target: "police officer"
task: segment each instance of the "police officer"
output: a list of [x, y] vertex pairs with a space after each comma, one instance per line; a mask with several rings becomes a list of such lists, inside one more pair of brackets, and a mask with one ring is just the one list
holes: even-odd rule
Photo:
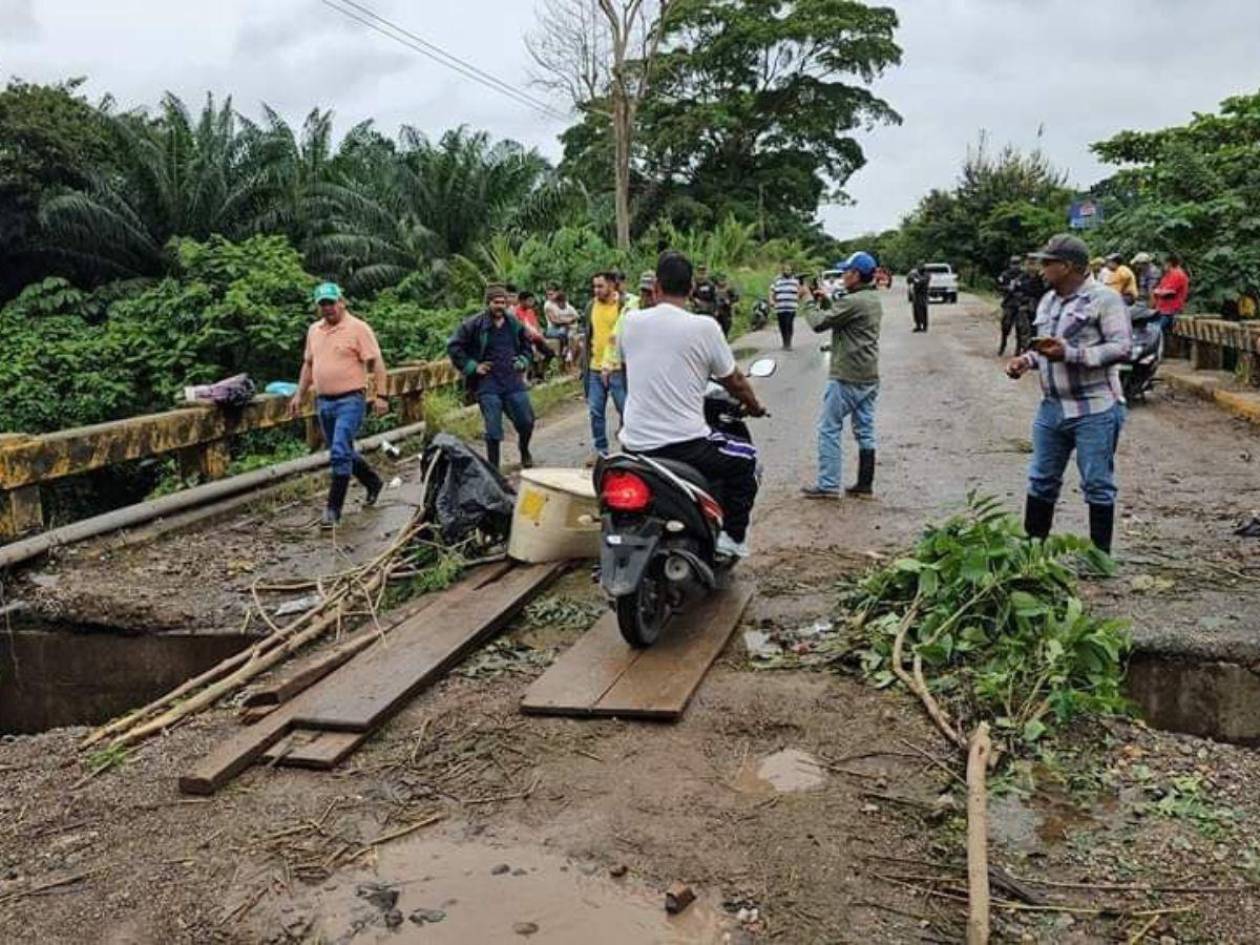
[[1015, 288], [1021, 275], [1021, 256], [1014, 255], [1009, 258], [1008, 265], [997, 278], [997, 283], [1001, 297], [1001, 337], [998, 356], [1004, 356], [1008, 339], [1015, 325], [1018, 308], [1018, 299]]

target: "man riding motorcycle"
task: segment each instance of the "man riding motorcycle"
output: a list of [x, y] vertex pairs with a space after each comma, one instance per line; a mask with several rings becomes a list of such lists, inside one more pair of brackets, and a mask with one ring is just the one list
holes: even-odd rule
[[742, 403], [750, 416], [763, 416], [766, 412], [739, 368], [717, 322], [710, 316], [689, 313], [686, 308], [693, 286], [693, 267], [683, 254], [669, 250], [660, 256], [656, 270], [655, 306], [626, 313], [619, 324], [617, 338], [628, 386], [625, 422], [619, 438], [627, 452], [682, 462], [694, 468], [709, 481], [724, 512], [724, 530], [717, 539], [717, 553], [734, 557], [748, 556], [746, 532], [757, 489], [755, 448], [751, 444], [730, 439], [711, 430], [704, 417], [704, 392], [712, 378]]

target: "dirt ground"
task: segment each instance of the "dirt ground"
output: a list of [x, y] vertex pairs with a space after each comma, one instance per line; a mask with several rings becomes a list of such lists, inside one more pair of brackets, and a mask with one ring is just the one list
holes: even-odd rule
[[[519, 696], [552, 656], [582, 631], [547, 622], [547, 612], [592, 610], [599, 594], [582, 568], [552, 586], [545, 601], [494, 646], [415, 700], [334, 773], [254, 768], [211, 799], [180, 797], [174, 781], [187, 766], [237, 725], [230, 706], [207, 713], [146, 744], [120, 766], [85, 782], [77, 728], [3, 740], [0, 764], [0, 941], [42, 943], [474, 942], [615, 943], [885, 943], [961, 941], [964, 818], [946, 749], [911, 698], [832, 673], [756, 670], [738, 632], [677, 725], [522, 717]], [[1041, 942], [1260, 942], [1259, 756], [1255, 750], [1116, 721], [1085, 726], [1043, 763], [997, 783], [992, 803], [992, 860], [1042, 895], [1043, 909], [995, 912], [996, 941]], [[813, 468], [812, 423], [826, 368], [813, 339], [802, 338], [762, 387], [774, 417], [754, 430], [767, 468], [745, 574], [759, 589], [740, 629], [806, 626], [832, 614], [837, 579], [912, 541], [925, 524], [954, 510], [972, 488], [1020, 503], [1036, 383], [1002, 378], [993, 322], [979, 301], [932, 308], [932, 332], [912, 335], [902, 292], [886, 293], [877, 501], [817, 506], [794, 496]], [[1260, 503], [1257, 432], [1201, 403], [1162, 393], [1133, 411], [1121, 444], [1120, 576], [1088, 586], [1096, 607], [1131, 617], [1141, 647], [1217, 653], [1251, 664], [1260, 638], [1260, 542], [1230, 534]], [[302, 527], [316, 505], [296, 495], [273, 516], [245, 511], [212, 527], [117, 552], [90, 545], [37, 568], [67, 614], [132, 601], [136, 626], [237, 628], [254, 578], [335, 570], [341, 555]], [[583, 411], [577, 407], [540, 430], [534, 453], [545, 463], [576, 464], [588, 449]], [[401, 496], [396, 509], [360, 517], [343, 539], [365, 555], [407, 508]], [[677, 880], [694, 886], [699, 901], [675, 920], [664, 916], [663, 890]], [[1073, 487], [1061, 505], [1060, 525], [1083, 531], [1085, 509]], [[774, 347], [767, 334], [740, 343]], [[1080, 909], [1129, 913], [1092, 918]]]

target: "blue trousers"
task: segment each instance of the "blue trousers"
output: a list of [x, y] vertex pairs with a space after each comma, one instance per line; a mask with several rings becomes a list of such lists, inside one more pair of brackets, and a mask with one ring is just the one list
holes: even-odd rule
[[334, 476], [350, 476], [357, 455], [354, 446], [354, 440], [362, 425], [366, 412], [366, 401], [363, 394], [359, 393], [332, 399], [316, 397], [316, 413], [323, 435], [331, 454], [331, 471]]
[[522, 390], [510, 394], [488, 393], [478, 395], [478, 401], [484, 424], [484, 437], [487, 442], [496, 442], [504, 439], [503, 414], [507, 413], [519, 437], [526, 441], [534, 426], [534, 416], [528, 391]]
[[879, 389], [878, 383], [859, 385], [833, 379], [828, 382], [824, 395], [822, 411], [818, 423], [818, 470], [817, 487], [830, 491], [838, 490], [840, 486], [842, 459], [841, 439], [845, 417], [851, 415], [853, 434], [860, 449], [876, 449], [874, 418]]
[[600, 371], [592, 369], [587, 374], [586, 392], [593, 440], [593, 446], [596, 452], [606, 454], [609, 449], [607, 430], [607, 401], [610, 394], [617, 409], [619, 416], [624, 418], [626, 395], [625, 376], [623, 371], [612, 372], [606, 384]]
[[1114, 505], [1117, 493], [1114, 460], [1119, 437], [1126, 415], [1125, 407], [1118, 403], [1106, 411], [1078, 418], [1065, 418], [1060, 401], [1045, 398], [1041, 403], [1034, 421], [1032, 435], [1033, 455], [1030, 463], [1028, 490], [1030, 495], [1052, 503], [1057, 501], [1061, 490], [1063, 474], [1074, 449], [1084, 497], [1088, 504]]

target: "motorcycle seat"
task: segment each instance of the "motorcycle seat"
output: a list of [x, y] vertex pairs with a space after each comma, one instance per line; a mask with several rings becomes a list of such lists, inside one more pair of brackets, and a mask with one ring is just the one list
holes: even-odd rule
[[692, 466], [679, 461], [655, 457], [653, 460], [688, 482], [708, 492], [712, 492], [712, 487], [704, 475]]

